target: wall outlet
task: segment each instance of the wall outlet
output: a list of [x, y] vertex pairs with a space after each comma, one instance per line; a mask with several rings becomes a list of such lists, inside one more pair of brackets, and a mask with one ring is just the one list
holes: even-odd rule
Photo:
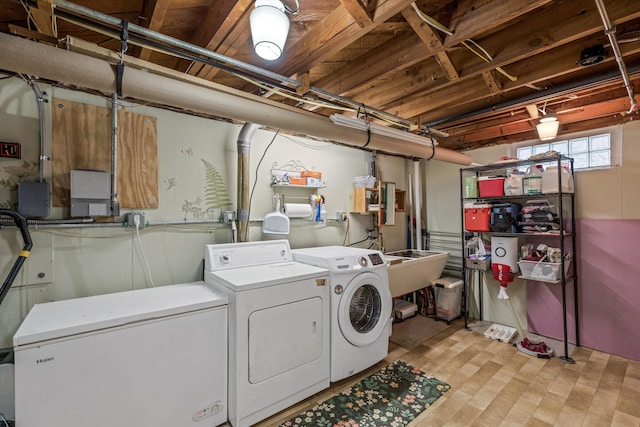
[[221, 221], [225, 224], [231, 224], [236, 218], [235, 211], [224, 211], [222, 212], [221, 213]]
[[337, 211], [336, 214], [336, 221], [346, 221], [347, 219], [347, 212], [341, 211]]
[[129, 212], [131, 213], [127, 213], [126, 220], [128, 227], [134, 227], [143, 228], [145, 224], [145, 215], [144, 213], [136, 212]]

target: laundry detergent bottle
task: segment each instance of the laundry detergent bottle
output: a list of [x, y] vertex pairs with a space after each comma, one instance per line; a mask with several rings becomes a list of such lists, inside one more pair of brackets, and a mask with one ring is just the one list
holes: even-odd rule
[[523, 194], [542, 194], [542, 175], [543, 169], [542, 165], [531, 165], [527, 170], [522, 180], [523, 186]]

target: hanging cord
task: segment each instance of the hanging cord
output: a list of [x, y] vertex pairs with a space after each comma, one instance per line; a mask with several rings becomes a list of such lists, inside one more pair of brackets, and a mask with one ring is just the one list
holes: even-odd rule
[[[267, 146], [264, 151], [256, 167], [255, 172], [256, 177], [261, 164], [267, 152], [274, 142], [279, 133], [279, 130], [277, 130], [274, 135], [272, 139]], [[249, 200], [249, 207], [247, 211], [247, 218], [250, 222], [251, 207], [252, 199], [257, 182], [257, 178], [253, 184], [250, 195]], [[248, 241], [247, 239], [247, 235], [249, 227], [246, 227], [244, 236], [244, 241]]]
[[117, 93], [118, 97], [122, 97], [122, 83], [124, 70], [125, 66], [124, 61], [124, 57], [126, 53], [128, 48], [127, 43], [129, 38], [128, 29], [128, 20], [125, 19], [122, 21], [121, 44], [120, 60], [117, 66]]
[[371, 141], [371, 137], [370, 122], [368, 121], [368, 117], [367, 113], [366, 108], [363, 107], [358, 107], [357, 114], [356, 112], [356, 117], [360, 118], [360, 109], [362, 108], [363, 112], [363, 120], [366, 126], [367, 138], [367, 140], [365, 144], [365, 145], [361, 147], [364, 148], [368, 146]]
[[429, 126], [427, 125], [425, 125], [427, 131], [430, 139], [431, 141], [432, 148], [432, 152], [431, 156], [427, 159], [425, 160], [430, 161], [435, 155], [435, 142]]

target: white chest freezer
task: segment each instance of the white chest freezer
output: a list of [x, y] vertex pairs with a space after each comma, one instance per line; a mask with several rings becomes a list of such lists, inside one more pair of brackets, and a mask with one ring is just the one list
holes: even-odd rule
[[15, 386], [16, 424], [22, 427], [110, 427], [114, 425], [144, 427], [183, 426], [212, 427], [225, 423], [227, 410], [227, 297], [202, 282], [194, 282], [34, 305], [14, 336], [15, 358]]

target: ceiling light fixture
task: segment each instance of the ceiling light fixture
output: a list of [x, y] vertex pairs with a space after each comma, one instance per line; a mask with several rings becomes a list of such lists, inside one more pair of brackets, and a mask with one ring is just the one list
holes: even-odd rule
[[559, 123], [555, 114], [552, 110], [546, 110], [546, 104], [542, 111], [542, 116], [539, 122], [536, 126], [539, 137], [542, 140], [549, 140], [555, 138], [557, 134], [559, 126]]
[[292, 14], [297, 14], [299, 9], [299, 2], [296, 0], [297, 9], [290, 9], [282, 0], [256, 0], [255, 4], [255, 8], [250, 15], [250, 25], [254, 49], [257, 55], [266, 60], [277, 60], [282, 54], [287, 37], [290, 25], [289, 20], [285, 12]]
[[371, 122], [358, 118], [345, 116], [340, 114], [331, 114], [330, 119], [334, 124], [347, 127], [365, 132], [369, 132], [378, 135], [430, 146], [434, 145], [438, 145], [437, 141], [405, 131]]

